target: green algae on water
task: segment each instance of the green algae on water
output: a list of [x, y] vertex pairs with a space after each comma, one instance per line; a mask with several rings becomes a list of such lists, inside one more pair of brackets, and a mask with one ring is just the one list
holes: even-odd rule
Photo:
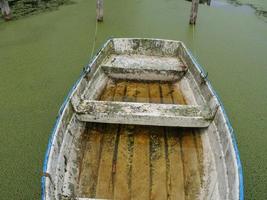
[[[75, 0], [75, 4], [61, 7], [56, 12], [48, 12], [14, 21], [0, 24], [0, 143], [0, 195], [2, 199], [40, 199], [41, 187], [42, 164], [48, 140], [60, 106], [72, 85], [78, 77], [83, 67], [88, 63], [94, 37], [95, 27], [95, 1]], [[241, 12], [237, 7], [233, 9], [208, 7], [200, 4], [197, 25], [193, 28], [188, 25], [190, 6], [190, 2], [173, 0], [162, 1], [158, 0], [118, 0], [105, 2], [104, 22], [98, 25], [96, 44], [97, 50], [110, 37], [148, 37], [181, 40], [189, 47], [199, 62], [205, 67], [214, 88], [220, 95], [234, 128], [243, 165], [245, 182], [245, 194], [247, 199], [265, 199], [267, 195], [267, 175], [266, 171], [267, 161], [266, 131], [267, 127], [265, 120], [267, 116], [267, 81], [266, 76], [267, 28], [266, 23], [258, 18], [252, 13]]]

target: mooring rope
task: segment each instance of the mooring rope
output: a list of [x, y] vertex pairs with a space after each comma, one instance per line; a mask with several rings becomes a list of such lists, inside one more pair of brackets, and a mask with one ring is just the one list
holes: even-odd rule
[[95, 23], [95, 30], [93, 44], [91, 52], [90, 60], [91, 59], [93, 58], [93, 56], [95, 48], [96, 41], [97, 37], [98, 27], [98, 22], [96, 18]]
[[196, 59], [197, 57], [195, 45], [195, 25], [192, 26], [193, 32], [193, 36], [192, 40], [193, 46], [193, 52]]
[[[195, 40], [195, 25], [193, 25], [192, 28], [193, 32], [192, 30], [193, 34], [192, 41], [193, 45], [192, 43], [193, 47], [193, 55], [197, 61], [198, 58], [196, 49]], [[201, 84], [205, 83], [207, 81], [208, 73], [209, 72], [206, 72], [202, 67], [201, 72], [203, 80], [202, 79]]]

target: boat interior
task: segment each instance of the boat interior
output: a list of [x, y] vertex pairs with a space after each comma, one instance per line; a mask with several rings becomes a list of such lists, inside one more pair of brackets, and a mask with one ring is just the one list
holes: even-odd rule
[[[203, 149], [201, 139], [201, 133], [198, 129], [170, 127], [120, 124], [88, 123], [84, 132], [83, 137], [81, 170], [79, 179], [80, 197], [87, 197], [99, 199], [195, 199], [199, 196], [203, 175]], [[157, 81], [148, 82], [117, 80], [110, 80], [101, 95], [99, 100], [109, 101], [148, 102], [155, 103], [178, 104], [187, 104], [177, 84], [173, 83]]]
[[98, 54], [76, 87], [63, 113], [48, 165], [50, 173], [55, 175], [54, 188], [47, 182], [47, 190], [48, 196], [53, 194], [59, 199], [77, 199], [81, 200], [98, 199], [180, 199], [184, 200], [205, 199], [233, 199], [237, 193], [237, 178], [232, 146], [226, 123], [220, 123], [225, 120], [217, 100], [205, 82], [205, 78], [194, 65], [181, 43], [156, 41], [153, 43], [141, 42], [134, 48], [135, 42], [126, 45], [119, 39], [107, 44]]
[[[189, 105], [199, 106], [194, 97], [195, 95], [185, 77], [187, 66], [178, 58], [165, 57], [161, 58], [141, 55], [130, 56], [126, 55], [110, 55], [94, 74], [75, 108], [79, 120], [86, 122], [86, 127], [82, 135], [82, 141], [80, 171], [78, 180], [79, 198], [110, 199], [198, 199], [201, 194], [201, 189], [204, 184], [204, 160], [202, 138], [202, 129], [210, 124], [211, 119], [206, 119], [199, 124], [190, 122], [189, 127], [179, 127], [179, 120], [167, 126], [162, 115], [155, 114], [160, 121], [156, 119], [141, 121], [131, 121], [135, 108], [128, 108], [130, 117], [124, 115], [120, 121], [114, 121], [120, 114], [124, 114], [126, 110], [121, 110], [109, 103], [105, 110], [103, 102], [127, 103], [126, 105], [133, 103], [142, 103], [137, 105], [138, 108], [146, 103], [150, 106], [155, 104], [159, 106], [151, 110], [147, 108], [141, 111], [141, 115], [148, 115], [151, 119], [153, 110], [161, 106], [171, 105], [184, 106], [187, 110]], [[95, 118], [100, 113], [101, 120], [105, 114], [109, 117], [100, 121]], [[191, 118], [190, 110], [185, 112], [186, 117]], [[164, 106], [162, 114], [166, 115], [167, 111]], [[92, 101], [99, 104], [99, 110], [96, 104], [90, 105]], [[204, 100], [199, 98], [202, 105], [206, 104]], [[198, 115], [197, 120], [203, 116]], [[83, 117], [89, 115], [93, 117]], [[109, 116], [114, 113], [113, 117]]]

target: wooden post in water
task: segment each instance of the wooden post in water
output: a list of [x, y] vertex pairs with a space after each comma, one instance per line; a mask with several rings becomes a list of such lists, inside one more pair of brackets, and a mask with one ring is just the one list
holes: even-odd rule
[[6, 0], [0, 0], [0, 8], [3, 16], [5, 20], [10, 20], [11, 18], [11, 12], [8, 1]]
[[104, 12], [103, 8], [104, 0], [97, 0], [97, 20], [98, 22], [102, 22], [103, 20], [103, 16]]
[[211, 2], [211, 0], [207, 0], [207, 5], [210, 6]]
[[199, 0], [192, 0], [192, 5], [191, 10], [190, 19], [189, 23], [192, 25], [194, 25], [196, 22], [198, 10]]

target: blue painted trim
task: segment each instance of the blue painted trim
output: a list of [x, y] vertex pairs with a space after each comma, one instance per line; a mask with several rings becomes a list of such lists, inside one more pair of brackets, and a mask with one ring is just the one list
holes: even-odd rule
[[[208, 86], [211, 90], [214, 95], [218, 100], [220, 104], [224, 117], [225, 117], [227, 126], [230, 132], [232, 141], [234, 148], [237, 164], [238, 169], [239, 183], [239, 200], [244, 200], [244, 187], [243, 174], [242, 165], [238, 148], [234, 131], [229, 119], [227, 115], [224, 107], [222, 102], [220, 98], [213, 88], [212, 87], [208, 78], [205, 78], [206, 82]], [[192, 54], [191, 51], [186, 48], [185, 49], [186, 51], [193, 62], [194, 64], [200, 72], [201, 76], [203, 76], [204, 77], [206, 73], [204, 69], [196, 60]]]

